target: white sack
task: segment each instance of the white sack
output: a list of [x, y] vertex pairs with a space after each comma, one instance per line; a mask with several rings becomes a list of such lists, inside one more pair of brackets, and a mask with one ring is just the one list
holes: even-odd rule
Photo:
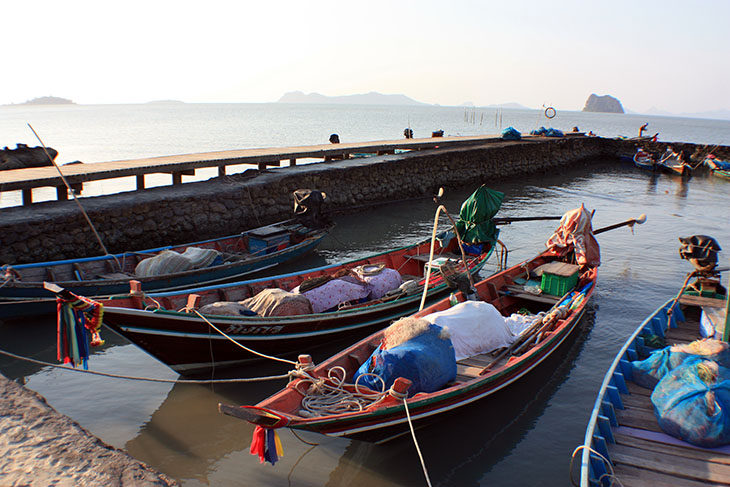
[[446, 310], [430, 314], [423, 317], [428, 322], [448, 329], [454, 348], [457, 361], [476, 355], [490, 352], [496, 349], [508, 346], [514, 341], [515, 337], [506, 323], [505, 319], [493, 305], [480, 301], [465, 301]]

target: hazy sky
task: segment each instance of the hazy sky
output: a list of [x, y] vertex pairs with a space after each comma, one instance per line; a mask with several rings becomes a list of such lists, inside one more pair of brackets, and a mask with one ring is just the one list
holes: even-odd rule
[[55, 95], [85, 104], [138, 103], [169, 98], [189, 102], [272, 102], [288, 91], [316, 92], [332, 96], [371, 92], [406, 95], [422, 102], [456, 106], [468, 101], [478, 105], [513, 102], [536, 108], [546, 103], [565, 110], [580, 110], [591, 93], [615, 95], [628, 110], [645, 111], [654, 107], [675, 113], [730, 109], [730, 2], [724, 0], [664, 1], [415, 1], [214, 1], [117, 1], [6, 1], [2, 7], [0, 104], [22, 102], [40, 96]]

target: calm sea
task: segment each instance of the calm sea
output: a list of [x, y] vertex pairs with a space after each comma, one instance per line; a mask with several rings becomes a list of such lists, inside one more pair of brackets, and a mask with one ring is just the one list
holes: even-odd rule
[[[600, 234], [602, 257], [598, 286], [575, 339], [554, 362], [495, 401], [475, 405], [435, 426], [417, 431], [420, 446], [433, 486], [479, 486], [569, 485], [568, 467], [572, 450], [581, 443], [597, 389], [618, 347], [643, 318], [677, 291], [691, 266], [679, 258], [677, 237], [698, 234], [715, 236], [723, 247], [730, 247], [730, 182], [699, 174], [688, 180], [643, 172], [629, 164], [597, 161], [589, 168], [566, 169], [558, 174], [487, 183], [506, 194], [500, 216], [558, 215], [583, 203], [595, 211], [594, 229], [646, 213], [646, 224]], [[283, 383], [228, 386], [171, 385], [94, 377], [0, 358], [0, 371], [45, 396], [50, 404], [107, 442], [181, 481], [186, 486], [416, 486], [427, 485], [412, 440], [407, 438], [382, 446], [304, 433], [303, 438], [318, 445], [306, 445], [286, 430], [281, 433], [285, 456], [276, 466], [262, 465], [248, 453], [252, 431], [250, 424], [218, 414], [217, 403], [254, 403], [282, 387]], [[399, 108], [387, 107], [299, 106], [271, 105], [163, 105], [0, 108], [0, 145], [35, 144], [26, 123], [31, 123], [47, 144], [59, 150], [59, 161], [83, 160], [89, 162], [226, 149], [325, 143], [330, 133], [337, 132], [343, 142], [399, 138], [409, 122], [417, 137], [442, 128], [447, 134], [499, 133], [499, 114], [489, 110], [437, 107]], [[306, 267], [381, 251], [430, 235], [435, 206], [427, 199], [395, 203], [337, 219], [337, 226], [315, 254], [293, 266]], [[635, 135], [643, 122], [663, 140], [727, 145], [730, 122], [688, 119], [561, 112], [550, 123], [537, 111], [503, 110], [501, 122], [525, 132], [542, 125], [568, 130], [576, 125], [604, 136]], [[131, 376], [176, 378], [169, 369], [106, 330], [107, 345], [91, 358], [91, 369]], [[43, 320], [25, 324], [0, 323], [2, 349], [54, 363], [54, 321]], [[509, 248], [511, 265], [541, 251], [556, 222], [544, 221], [501, 226], [501, 238]], [[448, 191], [444, 202], [453, 214], [480, 182]], [[238, 374], [247, 377], [280, 372], [276, 367], [262, 366]], [[720, 264], [727, 265], [728, 253], [723, 251]]]

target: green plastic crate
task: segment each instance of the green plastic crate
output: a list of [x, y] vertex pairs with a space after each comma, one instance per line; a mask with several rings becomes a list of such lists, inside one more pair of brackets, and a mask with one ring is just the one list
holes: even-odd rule
[[563, 276], [552, 274], [548, 272], [543, 272], [540, 288], [545, 293], [557, 296], [563, 296], [575, 287], [578, 280], [579, 273], [576, 269], [575, 273], [568, 276]]

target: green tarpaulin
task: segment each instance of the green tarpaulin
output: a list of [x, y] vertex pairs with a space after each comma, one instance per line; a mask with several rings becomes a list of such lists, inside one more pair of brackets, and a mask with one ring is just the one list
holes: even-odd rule
[[488, 188], [482, 185], [468, 198], [464, 202], [461, 207], [458, 220], [456, 226], [462, 241], [468, 243], [495, 242], [499, 233], [494, 222], [492, 220], [500, 208], [505, 194]]

